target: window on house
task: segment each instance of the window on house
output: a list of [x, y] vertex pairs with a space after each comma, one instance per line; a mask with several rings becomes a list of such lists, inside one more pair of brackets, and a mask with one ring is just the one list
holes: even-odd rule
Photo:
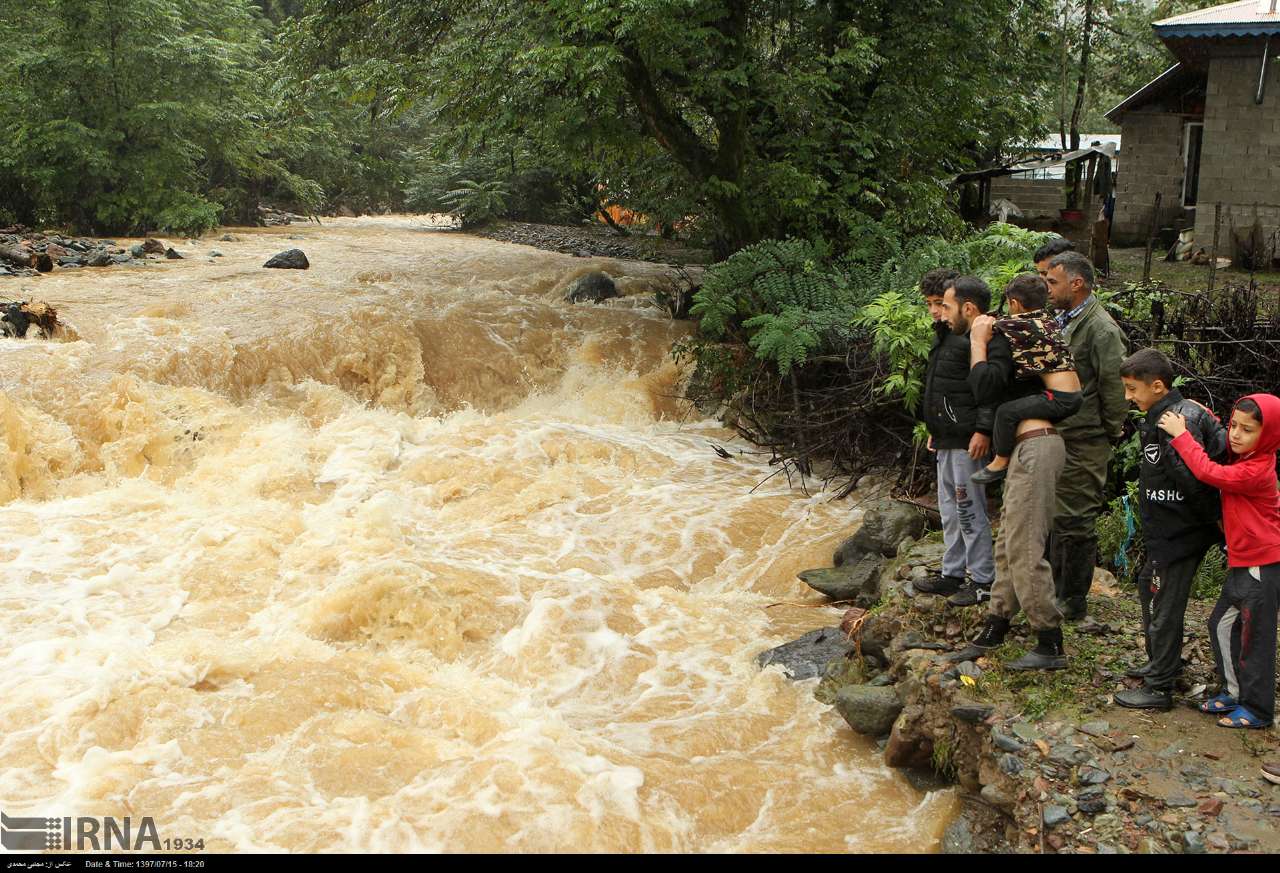
[[1197, 203], [1199, 173], [1204, 124], [1199, 121], [1185, 124], [1184, 131], [1184, 143], [1183, 154], [1184, 162], [1182, 203], [1184, 207], [1194, 207]]

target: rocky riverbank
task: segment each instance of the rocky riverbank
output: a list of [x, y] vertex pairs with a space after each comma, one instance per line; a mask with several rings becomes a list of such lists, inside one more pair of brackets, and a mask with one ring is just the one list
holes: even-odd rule
[[188, 257], [168, 243], [156, 238], [147, 238], [137, 243], [123, 245], [112, 239], [68, 236], [56, 233], [33, 232], [20, 228], [8, 228], [0, 232], [0, 276], [28, 276], [60, 269], [99, 268], [140, 263], [150, 260], [176, 260]]
[[836, 551], [832, 566], [800, 574], [808, 585], [850, 606], [842, 623], [761, 655], [761, 664], [781, 664], [793, 679], [820, 677], [814, 693], [844, 718], [842, 727], [878, 739], [888, 765], [905, 769], [913, 779], [954, 783], [963, 794], [963, 813], [948, 829], [942, 849], [951, 852], [1000, 851], [1043, 853], [1184, 853], [1280, 850], [1280, 788], [1259, 778], [1261, 760], [1280, 756], [1276, 733], [1227, 731], [1193, 708], [1213, 686], [1213, 667], [1204, 625], [1211, 602], [1194, 600], [1187, 617], [1186, 666], [1175, 709], [1167, 713], [1121, 709], [1111, 702], [1113, 692], [1137, 684], [1123, 672], [1141, 660], [1140, 618], [1136, 596], [1099, 570], [1089, 620], [1065, 628], [1071, 667], [1056, 674], [1020, 674], [1003, 667], [1035, 643], [1027, 625], [1016, 625], [1009, 642], [986, 658], [956, 663], [951, 656], [981, 624], [981, 607], [952, 608], [940, 597], [915, 595], [911, 582], [939, 569], [942, 549], [938, 534], [922, 535], [923, 521], [910, 507], [884, 500], [869, 509], [862, 528]]
[[509, 221], [495, 221], [469, 232], [486, 238], [519, 244], [581, 257], [607, 257], [684, 265], [707, 264], [711, 259], [709, 250], [692, 247], [683, 242], [639, 233], [623, 236], [602, 225], [585, 224], [578, 226], [551, 225]]

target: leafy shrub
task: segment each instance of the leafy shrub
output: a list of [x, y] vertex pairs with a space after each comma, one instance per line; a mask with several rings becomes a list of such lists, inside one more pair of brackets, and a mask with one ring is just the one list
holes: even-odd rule
[[768, 240], [746, 248], [708, 269], [690, 311], [700, 321], [703, 334], [714, 339], [744, 339], [759, 359], [773, 361], [782, 375], [789, 373], [793, 366], [802, 365], [823, 343], [847, 334], [856, 314], [856, 296], [845, 275], [829, 265], [828, 253], [823, 247], [807, 240]]
[[873, 338], [875, 351], [887, 359], [889, 374], [877, 389], [884, 394], [901, 397], [904, 405], [909, 410], [915, 410], [923, 391], [923, 367], [931, 347], [931, 328], [929, 314], [916, 302], [900, 291], [888, 291], [879, 295], [866, 305], [855, 319], [857, 325], [868, 330]]

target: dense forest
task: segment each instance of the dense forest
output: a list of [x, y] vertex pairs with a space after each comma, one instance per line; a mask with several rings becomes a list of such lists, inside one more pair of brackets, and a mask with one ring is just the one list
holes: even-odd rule
[[1150, 32], [1150, 20], [1201, 3], [1106, 0], [978, 0], [966, 4], [771, 0], [650, 0], [641, 4], [501, 0], [0, 0], [0, 142], [0, 222], [114, 233], [160, 229], [195, 233], [221, 223], [251, 222], [260, 202], [306, 211], [452, 210], [472, 223], [494, 215], [577, 223], [605, 204], [623, 204], [666, 233], [678, 232], [712, 244], [722, 256], [761, 239], [794, 236], [846, 247], [866, 221], [886, 222], [908, 233], [956, 231], [945, 179], [1045, 133], [1100, 129], [1102, 110], [1161, 70], [1165, 58]]

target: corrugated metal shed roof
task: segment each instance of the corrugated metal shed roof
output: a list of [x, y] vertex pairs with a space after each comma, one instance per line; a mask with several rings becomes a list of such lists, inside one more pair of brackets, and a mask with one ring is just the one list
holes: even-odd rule
[[983, 178], [1000, 176], [1060, 166], [1087, 158], [1096, 153], [1109, 158], [1113, 157], [1106, 149], [1087, 147], [1076, 151], [1062, 153], [1058, 156], [1043, 160], [1032, 160], [961, 173], [954, 177], [953, 184]]
[[1209, 36], [1261, 36], [1280, 33], [1280, 11], [1271, 11], [1271, 3], [1258, 0], [1240, 0], [1233, 2], [1164, 19], [1153, 24], [1156, 34], [1162, 38]]
[[[1114, 145], [1118, 152], [1121, 146], [1121, 133], [1110, 134], [1080, 133], [1080, 141], [1083, 146], [1091, 145], [1095, 142]], [[1042, 151], [1063, 151], [1059, 135], [1055, 134], [1046, 138], [1035, 141], [1022, 147]]]

